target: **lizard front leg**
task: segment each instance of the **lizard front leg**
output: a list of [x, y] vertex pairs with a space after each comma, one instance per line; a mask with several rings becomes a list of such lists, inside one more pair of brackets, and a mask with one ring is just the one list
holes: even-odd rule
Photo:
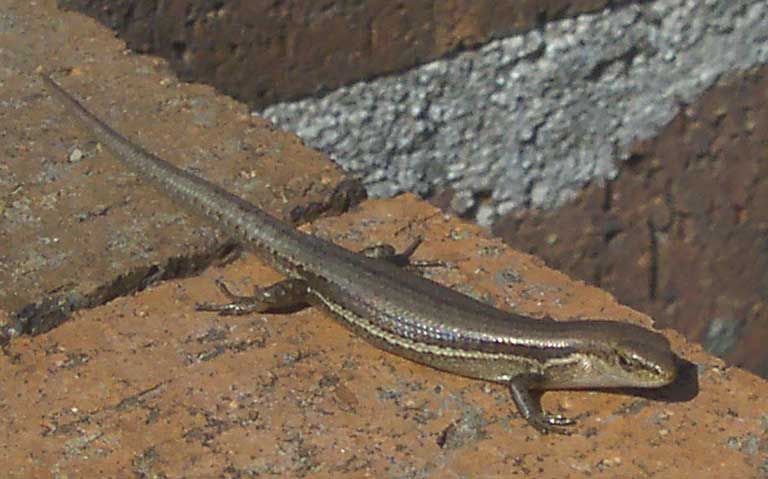
[[548, 433], [550, 432], [567, 435], [571, 433], [564, 427], [574, 424], [575, 421], [560, 415], [551, 415], [543, 412], [539, 400], [531, 395], [531, 389], [537, 385], [541, 380], [541, 375], [532, 373], [518, 375], [512, 378], [508, 384], [513, 399], [519, 411], [529, 424], [538, 430], [542, 433]]

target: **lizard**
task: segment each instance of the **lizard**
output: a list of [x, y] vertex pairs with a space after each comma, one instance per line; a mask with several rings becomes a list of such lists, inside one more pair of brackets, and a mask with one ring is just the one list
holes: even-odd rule
[[93, 114], [46, 75], [41, 75], [44, 84], [87, 131], [129, 168], [183, 206], [210, 220], [287, 277], [282, 281], [259, 289], [251, 296], [236, 296], [221, 282], [218, 286], [231, 302], [223, 304], [201, 303], [196, 309], [230, 315], [283, 310], [298, 305], [318, 305], [330, 313], [335, 319], [379, 348], [408, 359], [446, 372], [507, 385], [518, 410], [530, 425], [542, 432], [568, 433], [574, 421], [564, 416], [544, 412], [532, 391], [605, 388], [658, 388], [671, 383], [677, 375], [676, 358], [665, 335], [634, 324], [598, 319], [571, 321], [543, 320], [494, 307], [402, 268], [402, 263], [418, 245], [419, 239], [399, 255], [387, 249], [371, 254], [350, 251], [324, 239], [306, 233], [207, 180], [179, 168], [130, 141]]

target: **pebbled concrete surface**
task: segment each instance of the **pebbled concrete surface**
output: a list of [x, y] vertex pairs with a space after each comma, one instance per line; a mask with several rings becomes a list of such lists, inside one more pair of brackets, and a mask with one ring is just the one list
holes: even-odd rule
[[363, 174], [372, 194], [386, 196], [405, 190], [425, 194], [449, 187], [456, 191], [451, 205], [457, 212], [474, 212], [483, 225], [519, 206], [554, 207], [573, 197], [587, 182], [611, 179], [618, 173], [617, 161], [629, 157], [628, 147], [635, 141], [652, 137], [678, 113], [680, 104], [690, 103], [723, 74], [768, 61], [768, 4], [761, 0], [713, 1], [658, 0], [552, 22], [530, 32], [490, 43], [477, 50], [433, 62], [399, 75], [342, 88], [322, 98], [273, 105], [260, 112], [282, 127], [296, 132], [312, 146], [325, 152], [350, 171]]

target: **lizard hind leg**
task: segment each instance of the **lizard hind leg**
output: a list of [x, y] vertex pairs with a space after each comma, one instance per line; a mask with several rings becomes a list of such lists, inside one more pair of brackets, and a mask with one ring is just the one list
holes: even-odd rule
[[222, 315], [243, 315], [258, 312], [278, 312], [291, 311], [302, 308], [308, 305], [308, 298], [309, 294], [306, 282], [300, 279], [286, 279], [265, 287], [257, 287], [252, 296], [242, 296], [234, 294], [226, 284], [220, 279], [215, 282], [222, 293], [227, 297], [230, 302], [221, 304], [205, 302], [197, 304], [195, 310], [216, 312]]
[[338, 183], [332, 192], [322, 202], [314, 202], [293, 208], [287, 215], [286, 220], [295, 226], [311, 222], [322, 216], [334, 216], [339, 215], [351, 209], [367, 198], [367, 193], [363, 185], [359, 180], [352, 178], [347, 178]]

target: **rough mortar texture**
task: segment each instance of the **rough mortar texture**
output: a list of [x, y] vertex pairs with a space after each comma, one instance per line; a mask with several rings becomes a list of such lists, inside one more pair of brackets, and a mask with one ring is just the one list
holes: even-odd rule
[[756, 0], [718, 1], [661, 0], [548, 23], [542, 29], [490, 43], [481, 49], [424, 65], [399, 76], [354, 84], [321, 98], [274, 105], [258, 113], [303, 137], [310, 145], [324, 151], [350, 171], [362, 176], [373, 195], [387, 196], [406, 190], [427, 194], [446, 187], [456, 190], [451, 206], [459, 212], [474, 212], [484, 224], [518, 207], [554, 207], [573, 197], [588, 181], [615, 178], [618, 160], [629, 157], [628, 148], [635, 140], [653, 137], [679, 110], [680, 105], [691, 102], [725, 73], [768, 61], [768, 3]]

